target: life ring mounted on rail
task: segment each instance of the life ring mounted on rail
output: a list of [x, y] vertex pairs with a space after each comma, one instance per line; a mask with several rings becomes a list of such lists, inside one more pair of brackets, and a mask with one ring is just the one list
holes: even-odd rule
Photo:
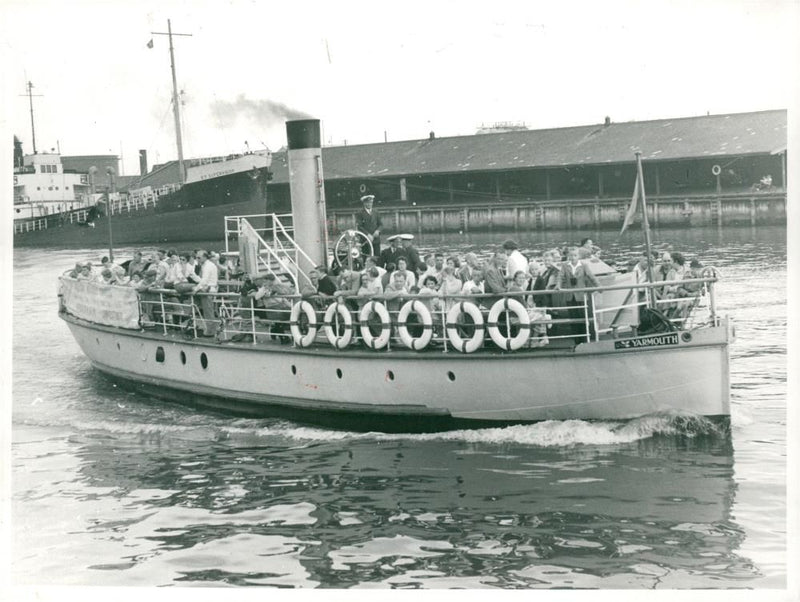
[[[295, 345], [302, 347], [309, 347], [313, 342], [317, 333], [317, 320], [316, 313], [313, 306], [307, 300], [301, 300], [293, 305], [290, 316], [290, 328]], [[305, 335], [301, 332], [300, 323], [301, 311], [308, 320], [308, 329]]]
[[[329, 305], [325, 313], [323, 321], [323, 329], [328, 340], [333, 347], [337, 349], [344, 349], [349, 345], [353, 337], [353, 318], [345, 304], [338, 302], [334, 302]], [[343, 334], [338, 334], [341, 328], [343, 330]]]
[[[473, 303], [469, 301], [462, 301], [452, 306], [447, 314], [446, 321], [446, 330], [448, 339], [452, 346], [462, 353], [471, 353], [480, 348], [483, 343], [484, 335], [484, 321], [480, 309]], [[471, 338], [463, 338], [458, 328], [463, 325], [457, 321], [463, 315], [467, 315], [472, 319], [474, 326], [474, 331]]]
[[[388, 344], [391, 334], [391, 319], [388, 311], [385, 305], [376, 301], [369, 301], [361, 310], [359, 314], [360, 330], [362, 338], [367, 346], [378, 351]], [[380, 318], [381, 324], [381, 332], [378, 336], [374, 336], [370, 329], [369, 319], [374, 313]]]
[[[496, 301], [491, 308], [488, 317], [488, 331], [494, 343], [506, 351], [517, 350], [526, 344], [530, 336], [530, 317], [524, 305], [516, 299], [507, 297]], [[498, 321], [501, 313], [514, 313], [518, 321], [519, 332], [514, 336], [505, 336], [500, 332]], [[509, 331], [511, 325], [507, 322]]]
[[[424, 303], [417, 299], [413, 299], [406, 302], [400, 309], [397, 320], [398, 335], [405, 346], [416, 351], [424, 349], [430, 343], [433, 333], [433, 323], [431, 314], [428, 308]], [[412, 313], [417, 315], [422, 323], [423, 333], [418, 337], [413, 337], [409, 331], [407, 321], [408, 318]]]

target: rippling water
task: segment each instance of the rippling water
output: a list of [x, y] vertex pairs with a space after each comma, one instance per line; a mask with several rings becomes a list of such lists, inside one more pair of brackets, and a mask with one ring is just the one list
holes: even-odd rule
[[[239, 585], [306, 588], [782, 588], [786, 585], [786, 245], [784, 229], [656, 231], [654, 238], [722, 269], [718, 308], [736, 319], [738, 340], [731, 349], [732, 433], [720, 433], [707, 421], [651, 416], [627, 422], [593, 423], [574, 421], [424, 435], [390, 435], [324, 430], [280, 420], [251, 420], [204, 414], [116, 388], [91, 367], [56, 314], [56, 275], [85, 257], [98, 258], [103, 251], [14, 250], [14, 280], [12, 496], [13, 537], [12, 578], [15, 585]], [[420, 248], [486, 251], [491, 236], [428, 238], [420, 240]], [[634, 257], [640, 241], [634, 236], [609, 244], [596, 234], [609, 259]], [[546, 237], [518, 235], [524, 251], [537, 252], [568, 239], [566, 234], [550, 233]]]

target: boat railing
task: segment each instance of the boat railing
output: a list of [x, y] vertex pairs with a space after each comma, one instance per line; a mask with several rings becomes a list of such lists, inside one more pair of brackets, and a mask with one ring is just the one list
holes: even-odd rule
[[[473, 351], [485, 346], [506, 351], [542, 348], [571, 348], [576, 343], [639, 336], [640, 332], [640, 313], [651, 305], [650, 294], [658, 298], [665, 287], [677, 284], [698, 284], [703, 287], [693, 296], [656, 299], [674, 330], [690, 330], [718, 324], [713, 293], [717, 275], [694, 279], [574, 289], [432, 296], [413, 294], [359, 296], [355, 295], [322, 296], [272, 295], [259, 302], [234, 290], [214, 293], [179, 294], [172, 289], [152, 289], [139, 295], [142, 328], [164, 334], [179, 333], [188, 338], [207, 336], [210, 329], [217, 342], [281, 343], [304, 347], [335, 347], [361, 346], [390, 349], [394, 347], [416, 349], [431, 346], [442, 351]], [[602, 296], [615, 291], [628, 291], [623, 302], [605, 303]], [[201, 297], [212, 297], [214, 316], [202, 316]], [[421, 344], [428, 330], [431, 337]], [[708, 304], [699, 302], [708, 297]]]

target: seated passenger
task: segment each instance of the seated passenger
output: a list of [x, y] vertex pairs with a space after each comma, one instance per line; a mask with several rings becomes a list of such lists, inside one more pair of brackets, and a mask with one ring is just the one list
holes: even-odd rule
[[119, 282], [125, 277], [126, 273], [124, 269], [119, 265], [112, 261], [105, 255], [101, 260], [101, 269], [108, 269], [112, 272], [113, 278], [115, 282]]
[[460, 294], [463, 284], [456, 274], [455, 267], [451, 264], [447, 264], [442, 271], [442, 280], [439, 289], [440, 296], [443, 297], [445, 311], [448, 311], [459, 300], [453, 297]]
[[464, 283], [471, 279], [473, 270], [478, 269], [478, 260], [477, 255], [473, 252], [467, 252], [464, 257], [464, 261], [457, 270], [456, 276]]
[[143, 259], [141, 251], [134, 251], [134, 257], [128, 265], [127, 273], [128, 277], [132, 277], [133, 275], [137, 273], [141, 275], [146, 268], [146, 264]]
[[[655, 282], [666, 282], [678, 280], [677, 272], [674, 267], [672, 257], [670, 253], [666, 252], [662, 255], [661, 263], [655, 271]], [[675, 298], [677, 295], [678, 283], [672, 283], [653, 289], [655, 295], [658, 300], [666, 300]], [[673, 305], [668, 303], [658, 305], [661, 310], [668, 309]]]
[[379, 279], [386, 273], [385, 269], [377, 265], [377, 258], [374, 256], [365, 256], [365, 263], [364, 272], [368, 272], [373, 267], [377, 270]]
[[[562, 269], [557, 290], [566, 291], [565, 298], [565, 304], [569, 306], [568, 313], [570, 319], [575, 320], [570, 324], [572, 333], [575, 337], [576, 342], [585, 341], [586, 334], [586, 316], [592, 316], [592, 294], [582, 292], [574, 293], [568, 291], [572, 289], [598, 287], [599, 283], [589, 266], [580, 260], [577, 247], [570, 247], [567, 252], [567, 261], [562, 265]], [[590, 323], [590, 337], [592, 329]]]
[[[701, 282], [681, 282], [678, 286], [676, 293], [677, 298], [686, 300], [676, 302], [676, 307], [672, 313], [674, 317], [678, 317], [685, 320], [689, 315], [701, 296], [705, 294], [705, 284]], [[684, 280], [702, 279], [703, 266], [696, 258], [690, 261], [689, 269], [684, 276]]]
[[83, 263], [77, 262], [72, 270], [71, 270], [67, 273], [67, 277], [75, 279], [79, 278], [78, 277], [81, 273], [83, 267]]
[[292, 288], [288, 285], [278, 280], [274, 274], [269, 273], [264, 275], [260, 286], [252, 295], [255, 300], [260, 302], [261, 307], [265, 310], [262, 317], [272, 323], [271, 332], [274, 338], [279, 338], [281, 342], [288, 341], [287, 337], [279, 336], [286, 332], [293, 303], [290, 297], [293, 293]]
[[484, 277], [483, 270], [479, 268], [474, 268], [472, 272], [471, 278], [464, 283], [461, 290], [461, 294], [471, 295], [482, 294], [485, 292], [484, 285]]
[[350, 310], [354, 310], [358, 309], [358, 302], [353, 297], [357, 296], [360, 285], [361, 272], [354, 270], [342, 269], [339, 279], [339, 288], [333, 293], [333, 297], [344, 298], [346, 304]]
[[396, 271], [392, 273], [391, 281], [388, 286], [384, 290], [384, 297], [387, 301], [386, 305], [390, 312], [396, 313], [399, 310], [403, 300], [409, 293], [405, 287], [405, 273]]
[[397, 258], [396, 265], [396, 271], [405, 273], [405, 282], [406, 290], [410, 292], [410, 289], [416, 285], [416, 280], [415, 276], [413, 272], [407, 269], [407, 259], [402, 256]]
[[[505, 251], [501, 250], [494, 253], [491, 260], [486, 268], [484, 272], [485, 278], [485, 284], [484, 286], [486, 293], [502, 294], [506, 292], [506, 286], [505, 277], [503, 273], [507, 263], [507, 258]], [[497, 296], [486, 298], [485, 303], [488, 308], [501, 297]]]
[[392, 281], [392, 275], [396, 269], [396, 264], [392, 262], [385, 265], [385, 272], [381, 277], [381, 281], [384, 291], [388, 289]]
[[431, 312], [440, 310], [441, 300], [439, 297], [438, 288], [439, 286], [436, 278], [433, 274], [429, 274], [422, 277], [421, 287], [418, 291], [418, 295], [423, 298], [419, 299]]
[[77, 280], [93, 281], [95, 278], [92, 272], [90, 264], [82, 264], [80, 272], [76, 277]]

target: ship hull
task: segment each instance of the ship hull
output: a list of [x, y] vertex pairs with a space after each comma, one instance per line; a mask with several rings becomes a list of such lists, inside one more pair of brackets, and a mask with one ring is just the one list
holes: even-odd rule
[[21, 233], [14, 235], [14, 245], [21, 247], [48, 247], [81, 248], [103, 247], [109, 245], [109, 222], [114, 246], [125, 245], [178, 243], [205, 240], [224, 240], [225, 216], [261, 214], [265, 212], [267, 202], [262, 183], [266, 176], [266, 170], [260, 170], [259, 179], [252, 179], [249, 173], [239, 173], [190, 184], [175, 193], [161, 197], [156, 207], [120, 212], [111, 216], [101, 215], [94, 222], [94, 227], [76, 223], [59, 225], [56, 217], [51, 217], [47, 229]]
[[728, 328], [724, 325], [693, 332], [691, 339], [672, 346], [641, 349], [618, 349], [613, 340], [582, 344], [574, 349], [512, 353], [481, 351], [468, 355], [430, 350], [421, 354], [396, 348], [391, 351], [304, 349], [270, 344], [222, 343], [188, 340], [100, 326], [63, 314], [79, 346], [97, 369], [114, 379], [149, 394], [210, 409], [250, 416], [282, 416], [312, 422], [358, 429], [403, 430], [435, 430], [464, 426], [480, 426], [555, 420], [617, 420], [664, 412], [720, 417], [729, 416]]

